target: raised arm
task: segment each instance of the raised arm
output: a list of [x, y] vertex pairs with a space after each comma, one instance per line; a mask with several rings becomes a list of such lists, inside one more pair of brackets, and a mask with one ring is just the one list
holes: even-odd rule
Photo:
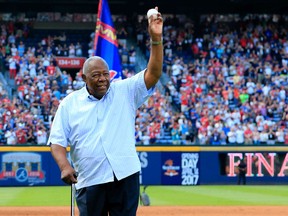
[[[147, 89], [149, 89], [155, 85], [158, 81], [161, 76], [162, 72], [163, 58], [163, 45], [162, 38], [163, 24], [163, 20], [160, 12], [159, 14], [159, 11], [157, 15], [153, 15], [148, 18], [148, 30], [150, 37], [150, 56], [146, 72], [144, 78]], [[154, 8], [158, 11], [158, 6]]]

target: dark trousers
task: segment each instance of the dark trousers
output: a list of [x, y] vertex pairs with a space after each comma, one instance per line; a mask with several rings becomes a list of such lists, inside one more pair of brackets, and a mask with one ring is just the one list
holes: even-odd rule
[[114, 175], [114, 182], [111, 182], [103, 184], [95, 185], [77, 190], [76, 195], [76, 199], [78, 208], [81, 216], [109, 216], [128, 216], [136, 216], [136, 212], [138, 207], [140, 191], [139, 172], [134, 174], [123, 179], [118, 181]]
[[244, 186], [245, 184], [246, 186], [246, 174], [244, 173], [239, 173], [238, 178], [238, 185], [242, 184], [241, 183], [242, 180]]

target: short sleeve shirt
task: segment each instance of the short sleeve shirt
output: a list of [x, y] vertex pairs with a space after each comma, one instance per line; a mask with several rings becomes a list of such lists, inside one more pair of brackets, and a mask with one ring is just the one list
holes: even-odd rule
[[114, 180], [114, 173], [118, 181], [136, 172], [140, 171], [140, 163], [135, 146], [135, 124], [136, 110], [152, 95], [154, 88], [147, 90], [144, 80], [144, 70], [134, 76], [123, 80], [112, 82], [106, 94], [99, 100], [90, 95], [85, 86], [79, 90], [73, 92], [66, 96], [60, 104], [54, 118], [51, 129], [48, 144], [57, 144], [64, 147], [70, 146], [70, 152], [72, 161], [75, 169], [79, 174], [76, 186], [77, 189], [93, 185], [111, 182]]

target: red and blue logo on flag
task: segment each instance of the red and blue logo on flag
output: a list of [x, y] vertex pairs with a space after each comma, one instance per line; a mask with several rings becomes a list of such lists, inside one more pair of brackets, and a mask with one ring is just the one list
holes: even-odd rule
[[111, 81], [122, 79], [122, 68], [120, 59], [120, 55], [118, 49], [118, 44], [116, 31], [114, 27], [112, 18], [110, 12], [109, 6], [107, 0], [100, 0], [99, 2], [97, 19], [95, 36], [94, 43], [95, 56], [99, 56], [106, 60], [110, 70], [110, 75]]

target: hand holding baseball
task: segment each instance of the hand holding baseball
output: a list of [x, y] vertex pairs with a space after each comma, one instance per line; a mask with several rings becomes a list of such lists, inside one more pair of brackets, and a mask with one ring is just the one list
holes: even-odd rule
[[150, 16], [152, 19], [157, 18], [158, 10], [157, 10], [153, 8], [154, 9], [149, 9], [147, 13], [147, 18], [149, 23], [150, 21]]
[[158, 6], [147, 11], [148, 24], [148, 29], [150, 36], [153, 41], [157, 41], [162, 40], [162, 33], [163, 23], [163, 19], [160, 12], [158, 10]]

